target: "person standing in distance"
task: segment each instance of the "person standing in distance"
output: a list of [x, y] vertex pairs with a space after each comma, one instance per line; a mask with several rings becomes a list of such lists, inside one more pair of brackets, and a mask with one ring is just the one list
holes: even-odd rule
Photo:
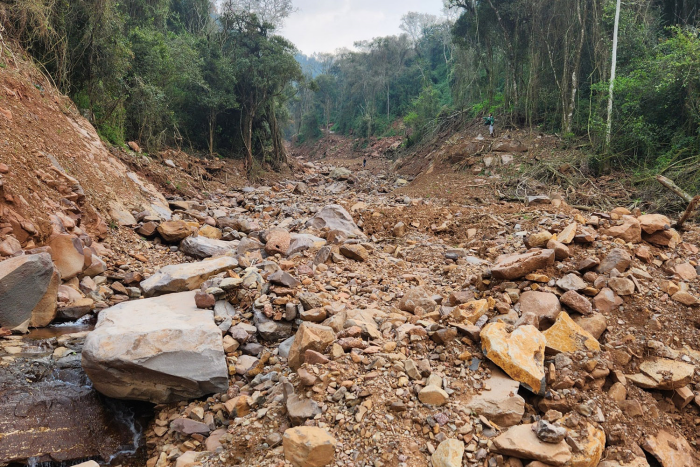
[[492, 113], [490, 113], [488, 117], [485, 118], [485, 124], [489, 126], [489, 132], [491, 137], [495, 136], [494, 135], [494, 127], [495, 121]]

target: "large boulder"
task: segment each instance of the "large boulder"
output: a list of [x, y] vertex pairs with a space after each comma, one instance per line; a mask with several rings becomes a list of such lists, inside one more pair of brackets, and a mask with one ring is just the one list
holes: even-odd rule
[[279, 254], [286, 255], [291, 242], [291, 238], [289, 232], [284, 229], [277, 228], [269, 231], [266, 236], [266, 240], [265, 251], [270, 255]]
[[210, 257], [223, 255], [236, 250], [238, 243], [236, 242], [231, 242], [208, 238], [203, 236], [192, 237], [184, 238], [180, 244], [180, 251], [190, 256], [202, 259]]
[[456, 439], [447, 439], [440, 444], [431, 457], [433, 467], [461, 467], [465, 448], [464, 442]]
[[330, 230], [338, 230], [344, 232], [350, 237], [357, 237], [364, 238], [365, 236], [354, 221], [351, 215], [342, 206], [335, 204], [326, 206], [307, 222], [305, 226], [320, 229], [327, 228]]
[[632, 258], [628, 252], [621, 248], [615, 248], [609, 252], [597, 268], [597, 272], [601, 274], [607, 274], [614, 269], [616, 269], [621, 273], [626, 271], [630, 266]]
[[561, 312], [553, 326], [543, 333], [546, 339], [546, 349], [551, 353], [569, 353], [578, 351], [587, 352], [599, 352], [601, 349], [599, 342], [588, 332], [574, 322], [566, 312]]
[[672, 390], [684, 387], [691, 382], [695, 369], [694, 365], [687, 363], [672, 360], [663, 358], [655, 358], [642, 362], [639, 366], [640, 373], [631, 375], [627, 375], [627, 379], [631, 381], [636, 385], [642, 388], [648, 389], [665, 390]]
[[495, 142], [492, 147], [492, 150], [498, 152], [505, 152], [509, 153], [516, 152], [520, 153], [528, 151], [528, 148], [521, 141], [514, 139], [505, 139], [500, 141]]
[[347, 180], [352, 174], [352, 173], [349, 169], [342, 167], [339, 167], [335, 168], [330, 172], [329, 177], [336, 180]]
[[166, 403], [197, 398], [213, 393], [225, 392], [228, 388], [228, 376], [221, 331], [216, 325], [211, 311], [196, 309], [193, 291], [144, 300], [125, 302], [100, 312], [95, 329], [87, 335], [82, 354], [82, 366], [96, 389], [111, 398], [148, 401], [154, 403]]
[[188, 291], [196, 289], [205, 281], [210, 277], [224, 271], [237, 267], [239, 262], [234, 258], [225, 256], [214, 259], [199, 262], [165, 266], [159, 270], [153, 275], [140, 283], [146, 297], [167, 293]]
[[534, 326], [528, 325], [521, 326], [511, 332], [507, 324], [500, 322], [486, 324], [480, 334], [484, 355], [506, 372], [509, 376], [518, 381], [537, 394], [543, 395], [545, 390], [545, 381], [544, 362], [546, 338]]
[[531, 291], [527, 291], [522, 293], [519, 300], [521, 314], [533, 313], [538, 316], [540, 322], [550, 324], [554, 322], [562, 310], [559, 299], [555, 294], [547, 292]]
[[641, 215], [638, 219], [641, 225], [641, 229], [647, 234], [653, 234], [657, 232], [671, 229], [671, 222], [668, 217], [658, 214], [648, 214], [644, 215]]
[[193, 233], [191, 227], [184, 221], [167, 221], [160, 224], [157, 229], [158, 232], [165, 242], [172, 243], [177, 243], [189, 236]]
[[11, 329], [25, 330], [29, 324], [39, 327], [48, 325], [56, 316], [57, 294], [60, 281], [58, 272], [54, 266], [51, 257], [48, 253], [36, 254], [16, 257], [0, 262], [0, 327]]
[[677, 435], [664, 429], [655, 435], [650, 434], [644, 440], [642, 446], [644, 450], [653, 455], [662, 467], [686, 467], [697, 466], [700, 461], [700, 457], [694, 450], [682, 435]]
[[620, 238], [626, 242], [633, 243], [640, 243], [642, 240], [642, 228], [639, 220], [638, 220], [632, 216], [623, 216], [623, 222], [619, 225], [614, 226], [607, 229], [603, 229], [602, 233], [616, 238]]
[[406, 292], [399, 302], [398, 307], [400, 310], [414, 313], [417, 307], [419, 307], [426, 313], [433, 312], [437, 306], [437, 303], [433, 300], [432, 295], [424, 287], [415, 287]]
[[[63, 280], [68, 280], [80, 274], [86, 266], [86, 253], [82, 242], [79, 238], [65, 234], [53, 236], [47, 245], [51, 247], [51, 256]], [[92, 255], [90, 251], [90, 259], [92, 259]]]

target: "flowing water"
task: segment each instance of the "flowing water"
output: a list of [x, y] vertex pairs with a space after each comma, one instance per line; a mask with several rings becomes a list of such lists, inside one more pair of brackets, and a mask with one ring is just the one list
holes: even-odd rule
[[[104, 422], [102, 426], [104, 433], [93, 433], [98, 439], [103, 437], [111, 441], [109, 453], [102, 452], [103, 458], [96, 457], [62, 461], [47, 461], [45, 456], [41, 458], [31, 457], [25, 462], [8, 464], [13, 467], [24, 465], [35, 467], [68, 467], [91, 459], [104, 466], [142, 466], [146, 464], [145, 440], [143, 434], [153, 416], [153, 404], [110, 399], [96, 393], [81, 367], [79, 354], [73, 354], [67, 357], [68, 362], [56, 361], [51, 357], [58, 345], [59, 338], [73, 334], [75, 337], [67, 347], [80, 350], [84, 336], [79, 334], [94, 329], [94, 323], [87, 321], [62, 324], [34, 330], [20, 339], [13, 339], [4, 345], [13, 348], [10, 355], [0, 346], [0, 355], [11, 356], [14, 360], [15, 371], [1, 375], [6, 379], [1, 380], [0, 395], [3, 388], [16, 388], [22, 384], [29, 385], [26, 392], [32, 392], [31, 398], [38, 394], [51, 400], [53, 394], [60, 399], [64, 392], [81, 391], [90, 393], [93, 405], [99, 407], [99, 415]], [[16, 383], [11, 379], [12, 373], [16, 373]], [[47, 420], [41, 420], [40, 424], [44, 425]], [[78, 402], [77, 411], [82, 408]], [[0, 458], [2, 449], [0, 445]]]

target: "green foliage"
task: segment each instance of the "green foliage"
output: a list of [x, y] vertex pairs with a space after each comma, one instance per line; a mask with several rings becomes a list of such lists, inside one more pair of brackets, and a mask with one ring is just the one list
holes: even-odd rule
[[125, 141], [136, 140], [150, 152], [170, 144], [189, 144], [192, 148], [245, 157], [249, 169], [253, 158], [276, 165], [285, 160], [278, 115], [288, 120], [283, 104], [293, 95], [285, 90], [300, 77], [300, 68], [294, 59], [295, 47], [275, 33], [275, 27], [292, 11], [289, 1], [272, 2], [233, 0], [217, 6], [208, 0], [78, 0], [74, 1], [18, 0], [0, 2], [0, 23], [39, 61], [43, 63], [61, 89], [72, 97], [78, 107], [93, 123], [102, 137], [113, 144], [122, 145]]
[[319, 139], [323, 134], [320, 128], [320, 121], [316, 112], [309, 112], [304, 116], [302, 124], [301, 131], [297, 140], [301, 143], [313, 141]]

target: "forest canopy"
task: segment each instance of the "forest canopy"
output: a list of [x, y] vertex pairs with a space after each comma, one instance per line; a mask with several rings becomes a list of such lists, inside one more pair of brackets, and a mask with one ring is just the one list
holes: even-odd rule
[[289, 131], [303, 141], [320, 135], [316, 125], [327, 125], [335, 131], [362, 137], [405, 134], [408, 145], [434, 134], [445, 125], [495, 113], [499, 125], [526, 127], [559, 134], [565, 139], [582, 137], [606, 168], [616, 163], [628, 168], [661, 171], [692, 156], [695, 170], [699, 170], [700, 134], [700, 0], [629, 0], [621, 3], [619, 37], [610, 144], [607, 140], [608, 105], [616, 0], [445, 0], [447, 9], [442, 17], [416, 13], [405, 14], [401, 27], [403, 34], [355, 44], [357, 49], [302, 58], [306, 81], [290, 104], [295, 127]]
[[608, 116], [616, 0], [446, 0], [443, 16], [412, 12], [404, 14], [399, 34], [355, 43], [355, 48], [305, 56], [276, 32], [294, 10], [292, 0], [135, 0], [0, 0], [0, 20], [5, 36], [19, 41], [95, 126], [103, 138], [116, 145], [134, 139], [151, 151], [170, 144], [220, 156], [244, 158], [248, 169], [264, 163], [278, 168], [286, 159], [282, 136], [301, 142], [318, 139], [326, 130], [363, 138], [404, 135], [408, 146], [438, 133], [441, 128], [494, 113], [500, 126], [522, 126], [583, 140], [599, 158], [601, 168], [612, 164], [659, 172], [670, 169], [697, 172], [700, 147], [700, 0], [627, 0], [621, 3], [612, 113]]

